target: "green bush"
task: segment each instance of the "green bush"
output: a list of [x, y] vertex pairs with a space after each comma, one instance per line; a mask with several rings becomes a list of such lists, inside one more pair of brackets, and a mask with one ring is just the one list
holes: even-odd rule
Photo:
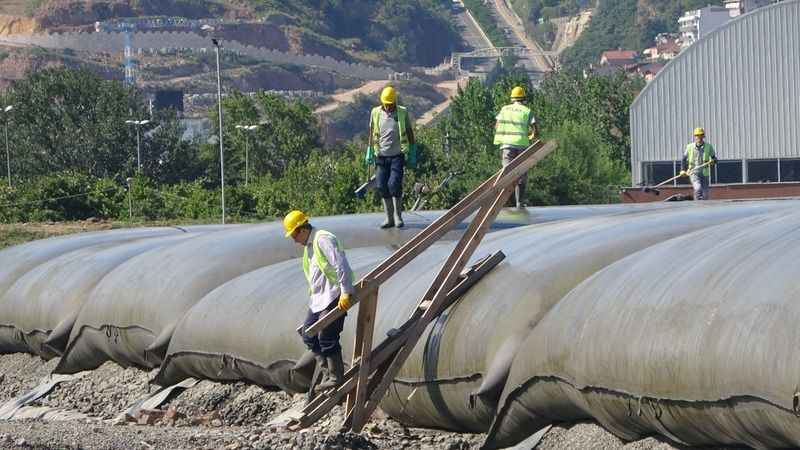
[[110, 179], [103, 179], [68, 171], [37, 177], [12, 189], [5, 187], [0, 191], [0, 220], [7, 222], [81, 220], [93, 217], [101, 218], [118, 216], [123, 208], [125, 193], [124, 187]]

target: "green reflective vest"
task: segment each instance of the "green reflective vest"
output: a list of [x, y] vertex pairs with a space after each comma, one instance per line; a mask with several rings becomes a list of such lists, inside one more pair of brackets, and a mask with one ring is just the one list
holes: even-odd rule
[[[327, 258], [320, 249], [318, 241], [320, 237], [324, 235], [332, 238], [338, 250], [343, 250], [337, 237], [331, 233], [324, 230], [317, 230], [312, 241], [313, 255], [315, 262], [326, 278], [331, 284], [338, 284], [338, 278], [336, 269], [331, 266]], [[310, 287], [311, 286], [310, 263], [310, 259], [308, 253], [308, 248], [306, 245], [304, 252], [302, 263], [304, 272]]]
[[[406, 108], [401, 106], [396, 106], [396, 110], [399, 129], [398, 131], [400, 140], [401, 150], [404, 154], [407, 153], [409, 146], [409, 140], [406, 132], [408, 123], [408, 113]], [[377, 106], [371, 110], [371, 131], [373, 138], [373, 145], [377, 146], [380, 141], [380, 132], [381, 128], [380, 123], [382, 112], [382, 106]]]
[[503, 107], [498, 116], [497, 125], [494, 140], [494, 145], [512, 145], [520, 147], [526, 147], [530, 145], [528, 134], [531, 114], [531, 110], [525, 105], [518, 103], [513, 103]]
[[[688, 143], [685, 151], [688, 161], [688, 170], [690, 173], [694, 166], [695, 153], [696, 143]], [[705, 163], [712, 159], [712, 156], [715, 156], [714, 150], [712, 145], [704, 142], [704, 147], [702, 163]], [[705, 166], [702, 170], [703, 175], [710, 178], [710, 166]]]

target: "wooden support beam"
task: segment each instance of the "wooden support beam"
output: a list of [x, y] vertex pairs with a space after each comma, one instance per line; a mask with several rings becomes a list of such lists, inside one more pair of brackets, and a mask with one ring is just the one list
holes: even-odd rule
[[484, 206], [470, 226], [470, 233], [464, 235], [448, 260], [452, 265], [444, 265], [435, 280], [441, 280], [440, 284], [432, 283], [429, 292], [435, 292], [431, 306], [423, 313], [421, 317], [407, 333], [406, 341], [395, 357], [383, 377], [369, 396], [369, 400], [364, 405], [355, 405], [355, 408], [363, 408], [363, 417], [370, 417], [379, 404], [391, 384], [431, 320], [437, 316], [441, 310], [441, 305], [446, 297], [445, 289], [453, 284], [456, 278], [477, 247], [486, 231], [514, 190], [514, 185], [507, 185], [490, 206]]
[[[552, 152], [557, 146], [553, 143], [543, 144], [539, 140], [529, 147], [509, 164], [471, 193], [450, 210], [437, 219], [422, 232], [418, 234], [364, 277], [381, 284], [437, 241], [445, 234], [479, 208], [496, 197], [507, 186], [515, 182], [522, 175]], [[328, 313], [306, 329], [304, 333], [316, 334], [345, 313], [337, 308]], [[358, 291], [354, 301], [365, 296]]]
[[360, 331], [360, 336], [356, 337], [358, 349], [358, 353], [354, 353], [353, 357], [354, 361], [359, 358], [359, 370], [356, 376], [357, 382], [355, 392], [351, 392], [348, 398], [346, 411], [354, 410], [353, 419], [353, 427], [359, 430], [364, 426], [364, 416], [360, 413], [364, 410], [357, 405], [364, 405], [367, 394], [367, 383], [370, 373], [370, 369], [374, 327], [378, 294], [376, 293], [364, 299], [359, 307], [358, 324]]
[[[356, 376], [361, 373], [361, 363], [360, 359], [354, 359], [352, 366], [345, 372], [343, 385], [333, 390], [320, 394], [304, 407], [301, 412], [303, 416], [290, 426], [290, 429], [295, 430], [306, 428], [321, 418], [337, 405], [356, 388]], [[367, 373], [373, 373], [369, 381], [369, 387], [366, 392], [372, 391], [393, 358], [405, 342], [407, 331], [412, 327], [419, 315], [417, 314], [405, 322], [371, 352], [371, 359]], [[497, 266], [506, 257], [502, 252], [498, 252], [475, 264], [471, 269], [463, 274], [463, 278], [454, 289], [449, 292], [448, 297], [443, 304], [444, 310], [462, 296], [486, 274]], [[349, 429], [352, 420], [353, 412], [352, 408], [348, 408], [346, 425]]]
[[[543, 145], [537, 141], [491, 178], [384, 261], [359, 282], [355, 301], [363, 300], [359, 313], [352, 368], [347, 371], [343, 384], [311, 401], [303, 410], [303, 416], [291, 427], [298, 429], [307, 427], [317, 421], [349, 395], [345, 425], [355, 431], [359, 432], [376, 408], [429, 324], [466, 291], [462, 287], [483, 276], [474, 268], [492, 263], [496, 265], [505, 256], [484, 259], [464, 275], [463, 269], [472, 256], [491, 225], [514, 190], [517, 179], [555, 149], [555, 143]], [[372, 338], [377, 300], [377, 287], [407, 264], [475, 210], [479, 211], [431, 284], [426, 294], [421, 298], [410, 319], [372, 351]], [[309, 335], [318, 332], [345, 313], [337, 308], [304, 331]]]

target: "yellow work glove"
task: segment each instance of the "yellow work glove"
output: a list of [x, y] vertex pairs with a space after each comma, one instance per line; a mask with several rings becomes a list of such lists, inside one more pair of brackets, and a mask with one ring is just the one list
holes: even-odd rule
[[709, 166], [714, 166], [712, 165], [716, 164], [716, 161], [714, 159], [710, 159], [712, 160], [709, 160]]
[[346, 311], [352, 306], [350, 302], [350, 295], [343, 292], [340, 296], [338, 303], [338, 308], [344, 311]]
[[679, 172], [679, 176], [687, 176], [690, 174], [687, 171], [683, 170]]

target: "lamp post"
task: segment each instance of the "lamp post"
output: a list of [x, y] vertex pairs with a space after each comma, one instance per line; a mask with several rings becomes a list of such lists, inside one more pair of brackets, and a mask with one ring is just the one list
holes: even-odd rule
[[150, 123], [150, 120], [138, 120], [140, 121], [132, 120], [126, 120], [125, 123], [128, 124], [135, 125], [136, 129], [137, 145], [137, 171], [141, 173], [141, 160], [140, 131], [140, 126], [142, 126]]
[[132, 221], [133, 216], [132, 209], [132, 199], [131, 184], [133, 180], [134, 179], [129, 177], [125, 180], [127, 181], [128, 192], [129, 214], [129, 221]]
[[212, 37], [212, 42], [215, 47], [217, 76], [218, 98], [219, 131], [220, 163], [221, 187], [222, 224], [225, 225], [225, 193], [224, 170], [224, 158], [223, 135], [223, 112], [221, 94], [222, 94], [221, 83], [220, 60], [220, 45], [218, 40]]
[[[248, 184], [249, 174], [249, 147], [248, 149], [249, 136], [245, 135], [245, 151], [246, 155], [245, 178], [245, 186], [249, 185]], [[243, 132], [247, 132], [249, 133], [255, 131], [258, 127], [258, 125], [238, 125], [235, 127]]]
[[2, 109], [5, 121], [5, 144], [6, 150], [7, 172], [8, 184], [9, 188], [12, 188], [11, 170], [10, 163], [10, 155], [8, 133], [8, 124], [9, 120], [8, 115], [14, 108], [13, 105], [8, 105]]

